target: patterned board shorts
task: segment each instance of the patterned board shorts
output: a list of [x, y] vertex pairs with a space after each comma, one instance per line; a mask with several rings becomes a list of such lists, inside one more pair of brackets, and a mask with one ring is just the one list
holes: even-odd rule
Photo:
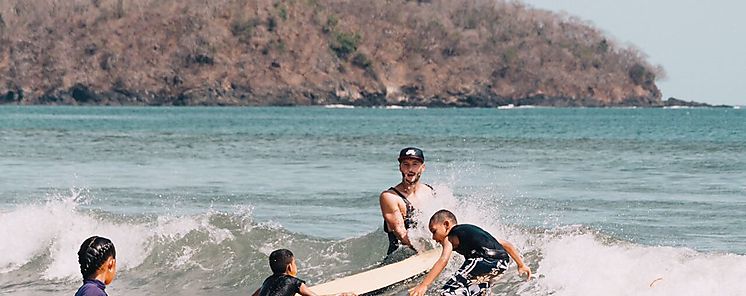
[[509, 261], [504, 259], [488, 259], [479, 257], [477, 258], [468, 258], [459, 269], [445, 284], [441, 290], [441, 295], [446, 296], [474, 296], [478, 295], [483, 296], [489, 295], [490, 281], [502, 273], [507, 269]]

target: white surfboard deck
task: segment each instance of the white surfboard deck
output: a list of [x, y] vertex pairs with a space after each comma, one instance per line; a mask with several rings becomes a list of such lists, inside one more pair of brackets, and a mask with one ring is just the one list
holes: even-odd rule
[[370, 270], [348, 276], [310, 287], [311, 290], [318, 295], [333, 295], [346, 292], [351, 292], [360, 295], [380, 290], [427, 272], [432, 267], [439, 257], [441, 253], [441, 249], [437, 248], [420, 254], [401, 261]]

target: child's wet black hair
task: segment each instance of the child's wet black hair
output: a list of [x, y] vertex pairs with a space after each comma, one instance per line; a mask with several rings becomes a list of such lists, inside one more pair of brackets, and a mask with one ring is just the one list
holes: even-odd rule
[[116, 258], [116, 253], [114, 245], [109, 239], [97, 236], [92, 236], [83, 242], [78, 252], [78, 261], [80, 265], [80, 269], [84, 279], [92, 278], [96, 276], [96, 272], [106, 261], [109, 257]]
[[456, 218], [454, 214], [450, 211], [445, 209], [442, 209], [433, 214], [429, 222], [429, 224], [437, 223], [441, 223], [447, 220], [454, 224], [458, 223]]
[[269, 257], [270, 268], [274, 274], [280, 274], [285, 273], [288, 265], [291, 264], [294, 256], [290, 250], [284, 249], [279, 249], [272, 252]]

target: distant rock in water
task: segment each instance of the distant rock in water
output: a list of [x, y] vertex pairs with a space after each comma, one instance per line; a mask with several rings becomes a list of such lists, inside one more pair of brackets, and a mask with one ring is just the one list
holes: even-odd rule
[[43, 1], [7, 0], [0, 7], [0, 103], [13, 104], [162, 105], [307, 105], [475, 107], [520, 106], [664, 106], [655, 81], [665, 75], [659, 66], [651, 65], [637, 49], [618, 45], [591, 26], [571, 17], [533, 8], [517, 2], [488, 0], [370, 1], [337, 0], [323, 1], [206, 1], [195, 0], [173, 1], [137, 0], [57, 1], [53, 6]]
[[673, 97], [669, 97], [666, 101], [663, 102], [663, 106], [666, 107], [704, 107], [727, 108], [731, 108], [734, 106], [724, 105], [711, 105], [706, 103], [702, 103], [693, 101], [687, 101], [681, 100]]

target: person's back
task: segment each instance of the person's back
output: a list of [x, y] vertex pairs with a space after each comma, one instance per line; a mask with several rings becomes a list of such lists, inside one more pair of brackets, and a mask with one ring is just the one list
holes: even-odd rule
[[305, 282], [295, 277], [287, 274], [274, 274], [265, 279], [259, 292], [259, 296], [292, 296], [300, 292], [301, 286]]
[[450, 230], [449, 235], [458, 237], [460, 244], [453, 250], [467, 258], [471, 258], [480, 257], [505, 260], [509, 261], [509, 256], [503, 246], [490, 234], [481, 228], [477, 226], [469, 224], [457, 224]]
[[83, 284], [76, 292], [75, 296], [107, 296], [104, 283], [98, 280], [92, 279], [85, 279]]
[[316, 296], [305, 284], [305, 282], [295, 277], [297, 273], [297, 267], [293, 253], [286, 249], [279, 249], [272, 252], [269, 257], [270, 268], [274, 274], [266, 278], [261, 287], [254, 292], [251, 296], [292, 296], [296, 294], [300, 294], [304, 296]]
[[[272, 252], [269, 257], [270, 268], [274, 274], [265, 279], [261, 287], [254, 292], [251, 296], [293, 296], [297, 294], [304, 296], [318, 296], [306, 286], [305, 282], [295, 277], [298, 271], [295, 258], [292, 252], [286, 249], [279, 249]], [[357, 296], [353, 293], [340, 293], [334, 296]]]

